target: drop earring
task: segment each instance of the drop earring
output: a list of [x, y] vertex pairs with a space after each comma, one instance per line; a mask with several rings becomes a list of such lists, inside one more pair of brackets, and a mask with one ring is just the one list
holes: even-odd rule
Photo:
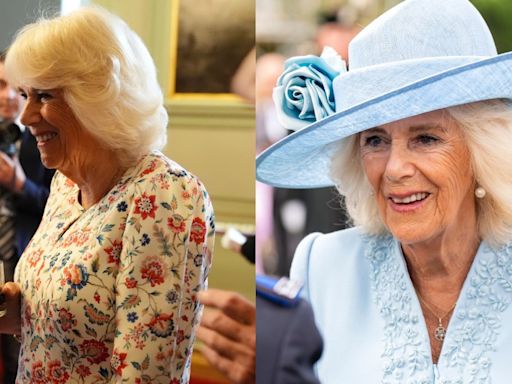
[[477, 198], [482, 199], [486, 194], [486, 190], [482, 187], [480, 186], [476, 188], [474, 193]]

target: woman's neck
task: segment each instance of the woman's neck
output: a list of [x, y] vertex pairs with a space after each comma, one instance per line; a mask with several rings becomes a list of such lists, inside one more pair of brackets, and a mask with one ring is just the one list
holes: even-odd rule
[[456, 300], [472, 264], [480, 243], [475, 221], [473, 228], [464, 227], [456, 233], [446, 234], [422, 244], [411, 244], [402, 246], [411, 279], [417, 291], [423, 298], [441, 309], [450, 308]]
[[122, 166], [119, 159], [112, 151], [100, 151], [94, 154], [94, 159], [88, 159], [89, 161], [82, 162], [80, 166], [76, 166], [71, 170], [62, 170], [61, 172], [65, 174], [71, 180], [76, 183], [80, 191], [79, 201], [83, 208], [87, 209], [94, 205], [110, 191], [119, 180], [128, 167]]

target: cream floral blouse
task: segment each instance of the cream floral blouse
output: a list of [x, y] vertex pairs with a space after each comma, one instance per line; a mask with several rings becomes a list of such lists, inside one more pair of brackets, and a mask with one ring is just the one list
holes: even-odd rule
[[200, 181], [181, 167], [158, 152], [152, 152], [127, 171], [115, 187], [95, 205], [85, 211], [77, 201], [79, 191], [76, 185], [59, 172], [55, 175], [41, 225], [19, 262], [16, 273], [22, 292], [22, 340], [17, 383], [163, 383], [170, 384], [188, 383], [194, 334], [201, 308], [197, 300], [197, 293], [205, 287], [213, 250], [214, 227], [212, 206], [207, 193]]

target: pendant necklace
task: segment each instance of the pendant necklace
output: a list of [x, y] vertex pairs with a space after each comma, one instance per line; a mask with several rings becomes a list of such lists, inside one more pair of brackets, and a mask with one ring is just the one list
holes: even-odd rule
[[426, 309], [428, 309], [430, 313], [436, 317], [438, 321], [438, 325], [436, 329], [434, 330], [433, 335], [435, 339], [441, 342], [443, 342], [444, 341], [447, 330], [443, 325], [442, 320], [451, 313], [454, 309], [456, 305], [456, 301], [454, 304], [444, 315], [440, 316], [434, 311], [432, 309], [426, 302], [419, 294], [420, 293], [416, 292], [419, 299], [421, 303], [423, 303]]

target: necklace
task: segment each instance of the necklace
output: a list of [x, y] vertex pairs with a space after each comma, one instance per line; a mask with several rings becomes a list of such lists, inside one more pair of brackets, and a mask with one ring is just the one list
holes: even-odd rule
[[451, 313], [454, 309], [456, 305], [456, 301], [453, 305], [444, 315], [440, 316], [436, 313], [420, 295], [418, 292], [416, 292], [418, 297], [420, 301], [430, 313], [436, 317], [438, 321], [438, 325], [436, 329], [434, 330], [433, 335], [435, 339], [441, 342], [443, 342], [447, 331], [446, 327], [443, 326], [442, 320]]

